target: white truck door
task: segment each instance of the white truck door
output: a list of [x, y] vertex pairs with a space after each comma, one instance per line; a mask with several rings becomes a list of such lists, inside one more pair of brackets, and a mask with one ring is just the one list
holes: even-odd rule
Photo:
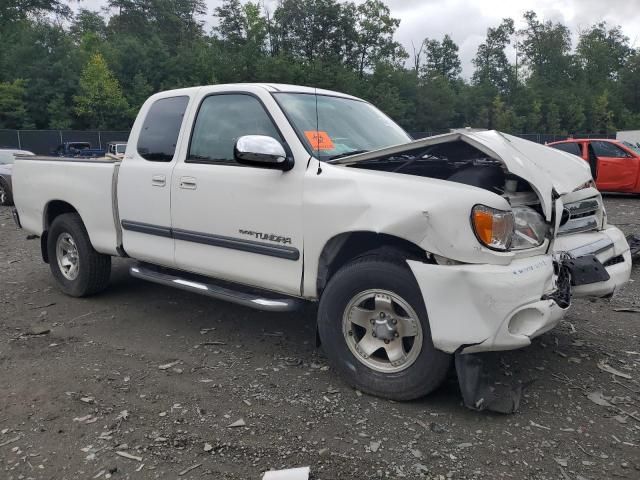
[[[290, 294], [300, 294], [303, 258], [302, 211], [302, 188], [308, 155], [301, 161], [299, 155], [293, 168], [289, 172], [240, 165], [234, 159], [234, 146], [237, 139], [244, 135], [267, 135], [277, 139], [288, 149], [297, 138], [272, 97], [265, 91], [261, 97], [254, 92], [227, 92], [202, 94], [197, 110], [194, 103], [193, 128], [189, 144], [183, 146], [183, 161], [176, 164], [172, 184], [172, 225], [175, 242], [176, 267], [181, 269], [222, 279]], [[302, 148], [299, 143], [292, 148]]]
[[177, 148], [181, 140], [180, 131], [189, 101], [189, 95], [177, 95], [161, 98], [151, 98], [142, 108], [130, 137], [135, 143], [128, 144], [118, 177], [118, 206], [123, 238], [123, 246], [128, 255], [139, 260], [166, 266], [174, 266], [174, 241], [171, 234], [171, 177], [174, 166]]

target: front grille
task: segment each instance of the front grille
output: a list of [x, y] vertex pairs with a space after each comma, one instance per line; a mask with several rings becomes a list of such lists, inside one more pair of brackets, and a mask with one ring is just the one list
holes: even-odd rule
[[564, 235], [595, 230], [599, 229], [602, 219], [602, 207], [599, 198], [592, 198], [566, 204], [562, 213], [562, 217], [558, 235]]

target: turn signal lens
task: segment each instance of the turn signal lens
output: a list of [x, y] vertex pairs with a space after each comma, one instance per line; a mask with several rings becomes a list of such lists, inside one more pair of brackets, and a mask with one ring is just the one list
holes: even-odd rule
[[474, 232], [479, 241], [487, 247], [496, 250], [506, 251], [510, 247], [514, 231], [514, 217], [512, 211], [504, 211], [481, 205], [476, 205], [472, 210], [471, 220]]

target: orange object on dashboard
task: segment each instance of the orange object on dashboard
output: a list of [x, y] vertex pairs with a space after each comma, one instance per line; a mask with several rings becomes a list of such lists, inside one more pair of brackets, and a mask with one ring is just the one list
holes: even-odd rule
[[335, 147], [333, 142], [329, 136], [326, 131], [304, 131], [305, 135], [314, 150], [333, 150]]

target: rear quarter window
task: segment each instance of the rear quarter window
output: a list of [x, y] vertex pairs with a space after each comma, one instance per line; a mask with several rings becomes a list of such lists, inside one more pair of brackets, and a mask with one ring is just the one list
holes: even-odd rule
[[567, 143], [563, 143], [552, 145], [551, 144], [552, 148], [566, 152], [577, 156], [581, 156], [580, 143], [568, 142]]
[[174, 157], [177, 141], [184, 116], [189, 100], [189, 96], [178, 96], [156, 100], [149, 109], [140, 132], [137, 144], [137, 151], [144, 158], [149, 161], [170, 162]]

